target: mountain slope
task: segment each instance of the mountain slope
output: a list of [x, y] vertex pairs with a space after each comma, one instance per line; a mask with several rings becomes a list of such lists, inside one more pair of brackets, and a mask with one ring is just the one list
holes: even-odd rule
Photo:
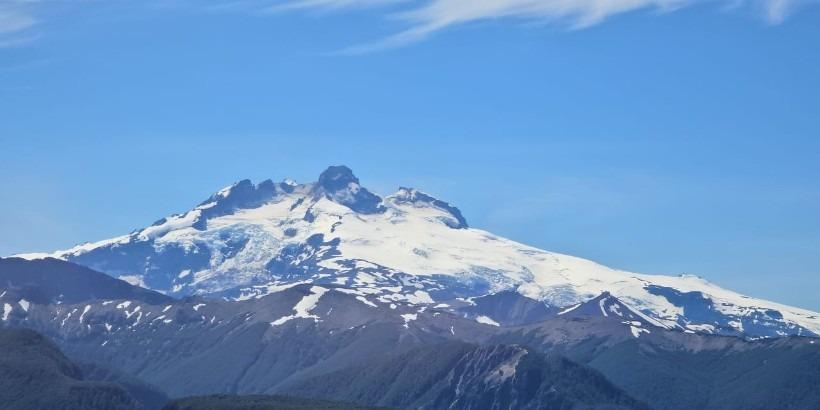
[[[173, 397], [209, 394], [309, 394], [368, 403], [418, 403], [487, 400], [498, 404], [542, 394], [537, 385], [487, 385], [482, 366], [525, 349], [529, 359], [546, 353], [548, 361], [564, 356], [602, 372], [617, 388], [655, 408], [748, 409], [762, 403], [811, 409], [820, 404], [815, 387], [820, 384], [820, 340], [804, 337], [773, 338], [751, 341], [736, 337], [708, 335], [666, 329], [606, 292], [584, 303], [553, 312], [538, 322], [518, 325], [499, 325], [461, 312], [459, 306], [421, 305], [407, 302], [379, 303], [377, 294], [363, 296], [337, 285], [302, 284], [271, 291], [267, 296], [240, 301], [188, 298], [155, 304], [146, 300], [91, 298], [70, 304], [58, 300], [42, 304], [30, 302], [24, 310], [14, 296], [0, 289], [0, 305], [14, 305], [13, 313], [0, 322], [0, 326], [25, 327], [37, 330], [53, 339], [70, 358], [116, 369], [163, 388]], [[504, 306], [526, 307], [523, 312], [539, 311], [537, 302], [512, 293], [475, 302], [483, 313], [493, 315], [492, 301]], [[406, 380], [435, 376], [455, 369], [452, 360], [469, 357], [457, 375], [470, 382], [452, 390], [453, 385], [435, 381], [421, 386]], [[351, 375], [384, 382], [355, 384]], [[596, 385], [594, 377], [578, 385], [581, 390]], [[53, 267], [71, 267], [69, 262], [53, 261]], [[549, 380], [554, 374], [521, 380]], [[10, 283], [1, 268], [0, 283]], [[573, 401], [572, 390], [560, 392]], [[550, 364], [541, 363], [536, 368], [550, 368]], [[89, 281], [102, 275], [89, 273]], [[498, 348], [499, 355], [488, 354]]]
[[[363, 188], [348, 167], [329, 167], [314, 184], [264, 181], [255, 185], [246, 179], [222, 190], [188, 212], [162, 219], [149, 227], [109, 240], [86, 244], [49, 255], [82, 264], [127, 281], [171, 295], [211, 295], [243, 300], [298, 283], [334, 284], [351, 289], [361, 295], [378, 295], [376, 303], [389, 304], [397, 301], [428, 305], [510, 291], [544, 302], [549, 308], [565, 308], [591, 299], [608, 291], [630, 306], [667, 327], [707, 333], [763, 337], [820, 334], [820, 315], [814, 312], [735, 294], [696, 277], [644, 275], [608, 268], [580, 258], [540, 250], [469, 227], [461, 212], [451, 205], [414, 189], [404, 188], [384, 199]], [[28, 254], [26, 258], [39, 258], [44, 254]]]
[[592, 409], [641, 409], [646, 407], [621, 391], [596, 372], [559, 357], [548, 358], [541, 354], [519, 346], [476, 346], [464, 343], [451, 342], [424, 346], [399, 355], [391, 355], [303, 381], [295, 386], [286, 386], [287, 391], [302, 395], [328, 397], [396, 408], [452, 408], [475, 409], [511, 408], [522, 409], [555, 408]]
[[55, 409], [59, 408], [74, 409], [135, 409], [140, 406], [125, 390], [115, 384], [82, 380], [82, 374], [79, 368], [71, 362], [52, 344], [39, 334], [30, 330], [8, 329], [0, 328], [0, 396], [0, 407], [7, 409]]
[[172, 298], [153, 291], [133, 286], [123, 281], [82, 266], [51, 258], [39, 259], [30, 261], [19, 258], [0, 258], [0, 287], [9, 299], [14, 296], [29, 303], [45, 304], [54, 303], [64, 303], [68, 304], [97, 299], [135, 299], [157, 304], [172, 300]]
[[254, 395], [244, 396], [222, 395], [211, 395], [209, 396], [196, 396], [175, 400], [163, 409], [168, 410], [200, 410], [204, 409], [213, 410], [365, 410], [370, 409], [374, 410], [377, 408], [364, 407], [351, 404], [319, 400], [299, 398], [290, 396], [270, 395]]

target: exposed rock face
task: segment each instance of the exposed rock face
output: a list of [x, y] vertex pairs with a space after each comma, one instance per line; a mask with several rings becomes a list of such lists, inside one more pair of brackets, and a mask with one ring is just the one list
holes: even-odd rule
[[[153, 225], [121, 237], [80, 246], [50, 255], [77, 263], [170, 296], [196, 295], [242, 299], [262, 295], [270, 289], [301, 283], [343, 286], [361, 295], [379, 295], [375, 303], [406, 302], [421, 305], [484, 303], [461, 312], [503, 324], [522, 324], [540, 317], [554, 309], [568, 308], [608, 292], [634, 311], [665, 327], [687, 331], [754, 338], [820, 334], [820, 314], [734, 293], [692, 276], [675, 277], [639, 274], [612, 269], [583, 259], [537, 249], [470, 227], [458, 208], [415, 189], [401, 187], [396, 194], [382, 198], [361, 186], [358, 178], [346, 166], [334, 166], [321, 173], [317, 182], [304, 184], [266, 180], [256, 185], [246, 179], [223, 189], [187, 213], [162, 218]], [[519, 301], [536, 300], [541, 306], [516, 306], [511, 293], [522, 295]], [[508, 315], [501, 313], [508, 308], [528, 310]], [[493, 304], [504, 307], [493, 312], [486, 309]]]

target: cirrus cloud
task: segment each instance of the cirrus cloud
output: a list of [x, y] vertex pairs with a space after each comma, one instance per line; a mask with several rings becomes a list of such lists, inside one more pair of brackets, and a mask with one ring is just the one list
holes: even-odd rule
[[[369, 43], [354, 46], [341, 51], [348, 54], [364, 53], [402, 46], [425, 39], [433, 34], [450, 27], [488, 20], [517, 20], [543, 22], [562, 25], [571, 29], [583, 29], [600, 23], [613, 16], [638, 11], [671, 12], [682, 8], [699, 5], [710, 5], [731, 9], [754, 9], [769, 24], [780, 24], [797, 8], [810, 4], [817, 4], [820, 0], [194, 0], [122, 0], [122, 3], [138, 4], [164, 11], [164, 6], [205, 9], [212, 11], [238, 11], [273, 14], [288, 12], [306, 12], [315, 10], [328, 12], [363, 9], [378, 10], [382, 17], [396, 21], [400, 25], [395, 33]], [[34, 13], [57, 5], [78, 7], [109, 3], [113, 0], [0, 0], [0, 47], [23, 44], [38, 37], [30, 32], [39, 22]]]
[[28, 7], [34, 0], [0, 0], [0, 48], [11, 47], [26, 44], [37, 37], [30, 33], [30, 29], [36, 25], [37, 21], [29, 12]]
[[404, 30], [380, 40], [346, 49], [345, 53], [361, 53], [401, 46], [424, 39], [437, 32], [449, 27], [480, 21], [500, 19], [512, 19], [551, 22], [565, 25], [573, 29], [583, 29], [600, 23], [612, 16], [640, 10], [662, 12], [668, 12], [695, 5], [721, 5], [732, 9], [755, 8], [769, 24], [779, 24], [797, 7], [818, 1], [816, 0], [427, 0], [423, 1], [379, 0], [296, 0], [277, 4], [270, 9], [276, 11], [294, 9], [330, 9], [335, 10], [356, 7], [367, 7], [402, 4], [402, 8], [393, 7], [386, 13], [408, 25]]

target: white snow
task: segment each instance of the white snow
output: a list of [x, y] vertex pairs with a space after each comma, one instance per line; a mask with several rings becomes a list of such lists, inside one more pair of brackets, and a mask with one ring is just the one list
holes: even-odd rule
[[71, 317], [78, 309], [77, 310], [76, 308], [71, 311], [67, 313], [67, 314], [63, 319], [61, 323], [61, 327], [65, 325], [66, 321], [70, 319]]
[[[742, 317], [770, 309], [779, 311], [786, 322], [804, 327], [813, 332], [820, 333], [820, 313], [739, 295], [694, 276], [669, 276], [640, 274], [609, 268], [585, 259], [542, 250], [509, 240], [478, 229], [451, 229], [441, 219], [453, 218], [444, 210], [418, 203], [402, 203], [409, 191], [400, 192], [384, 200], [385, 212], [371, 215], [359, 214], [344, 206], [323, 197], [316, 199], [308, 194], [312, 185], [294, 185], [294, 193], [280, 193], [270, 203], [208, 220], [208, 229], [202, 231], [191, 227], [203, 210], [213, 204], [206, 204], [184, 214], [170, 217], [163, 224], [138, 231], [138, 238], [153, 238], [157, 249], [173, 244], [188, 250], [205, 243], [212, 256], [209, 266], [197, 272], [179, 272], [186, 285], [178, 283], [162, 291], [189, 289], [203, 294], [251, 284], [267, 277], [266, 264], [286, 246], [303, 242], [312, 235], [323, 234], [325, 242], [338, 239], [341, 256], [321, 261], [320, 266], [342, 272], [339, 260], [355, 261], [355, 270], [383, 268], [423, 278], [439, 274], [467, 280], [493, 271], [491, 292], [510, 289], [553, 306], [573, 306], [592, 299], [606, 290], [633, 310], [666, 327], [687, 326], [690, 330], [710, 324], [685, 321], [682, 310], [663, 297], [649, 293], [646, 286], [654, 285], [673, 288], [681, 292], [700, 292], [714, 301], [715, 308], [721, 313]], [[356, 271], [352, 277], [356, 288], [384, 296], [383, 301], [403, 301], [414, 304], [436, 303], [422, 290], [407, 293], [379, 288], [378, 277], [372, 272]], [[127, 235], [108, 240], [80, 245], [67, 251], [31, 255], [63, 258], [84, 253], [103, 246], [126, 244], [133, 239]], [[244, 298], [259, 297], [282, 289], [293, 283], [280, 283], [259, 289], [251, 288]], [[247, 241], [246, 245], [232, 257], [225, 256], [226, 239]], [[122, 277], [144, 287], [143, 273]], [[314, 222], [305, 221], [304, 216], [309, 207], [315, 218]], [[284, 234], [286, 228], [294, 228], [298, 234], [291, 237]], [[332, 279], [339, 285], [346, 284], [346, 276]], [[738, 320], [734, 328], [743, 328]]]
[[24, 311], [28, 312], [30, 306], [30, 302], [24, 299], [21, 299], [17, 302]]
[[91, 307], [91, 305], [86, 305], [83, 310], [79, 318], [79, 322], [81, 322], [82, 324], [85, 315], [90, 311]]
[[698, 332], [713, 333], [715, 330], [715, 326], [710, 324], [690, 324], [686, 326], [687, 329], [692, 330]]
[[651, 332], [647, 329], [631, 325], [630, 328], [632, 334], [635, 338], [639, 338], [640, 334], [643, 333], [649, 333]]
[[127, 319], [129, 319], [135, 314], [141, 310], [141, 306], [137, 306], [130, 312], [126, 309], [124, 310], [124, 314], [125, 314]]
[[309, 283], [304, 281], [298, 281], [300, 282], [286, 283], [282, 284], [276, 283], [272, 283], [264, 285], [258, 285], [250, 288], [240, 289], [240, 295], [235, 300], [241, 301], [260, 298], [289, 289], [300, 284]]
[[600, 310], [604, 317], [608, 317], [608, 315], [604, 306], [605, 303], [607, 299], [605, 298], [603, 298], [599, 300], [599, 304]]
[[144, 279], [141, 275], [122, 275], [124, 276], [119, 276], [118, 279], [122, 280], [128, 283], [133, 286], [137, 286], [145, 288], [149, 287], [145, 284]]
[[494, 320], [486, 316], [481, 315], [475, 318], [475, 320], [479, 323], [495, 326], [500, 326], [500, 324]]
[[562, 315], [570, 312], [574, 310], [582, 305], [583, 304], [580, 303], [573, 305], [562, 310], [558, 313], [558, 315]]
[[146, 240], [164, 236], [167, 233], [178, 229], [187, 228], [194, 224], [201, 213], [201, 209], [195, 209], [182, 215], [173, 216], [166, 218], [166, 222], [160, 225], [148, 227], [139, 232], [138, 236], [142, 240]]
[[311, 293], [303, 297], [294, 307], [295, 314], [283, 317], [271, 322], [271, 326], [278, 326], [297, 318], [310, 318], [314, 319], [314, 322], [318, 322], [320, 318], [310, 313], [313, 308], [315, 308], [322, 295], [328, 291], [328, 289], [318, 286], [312, 286], [310, 290]]
[[365, 304], [372, 307], [377, 307], [377, 305], [371, 302], [364, 297], [362, 296], [356, 296], [356, 299]]
[[12, 310], [12, 306], [9, 304], [4, 302], [3, 307], [2, 320], [5, 321], [7, 321], [10, 314]]
[[45, 253], [39, 252], [35, 252], [33, 253], [29, 253], [15, 254], [11, 256], [28, 260], [36, 260], [43, 259], [51, 257], [54, 257], [54, 254]]
[[207, 305], [203, 303], [198, 303], [200, 304], [197, 304], [192, 307], [194, 311], [198, 311], [201, 307], [203, 307]]
[[399, 315], [404, 319], [404, 323], [402, 327], [409, 328], [409, 322], [417, 320], [418, 316], [416, 313], [412, 313], [414, 314], [403, 314]]

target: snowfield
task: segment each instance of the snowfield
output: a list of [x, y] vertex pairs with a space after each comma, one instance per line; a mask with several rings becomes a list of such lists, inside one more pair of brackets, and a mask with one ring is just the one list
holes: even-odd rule
[[[752, 337], [820, 334], [820, 315], [815, 312], [740, 295], [693, 276], [667, 276], [640, 274], [614, 269], [581, 258], [540, 250], [469, 226], [455, 207], [409, 187], [383, 199], [366, 190], [346, 167], [332, 167], [320, 176], [319, 182], [307, 184], [263, 182], [255, 186], [246, 180], [225, 188], [189, 212], [165, 218], [154, 225], [127, 235], [48, 254], [17, 255], [28, 258], [54, 257], [79, 263], [134, 283], [172, 295], [210, 294], [235, 299], [247, 299], [280, 291], [300, 283], [315, 283], [312, 295], [295, 307], [294, 317], [311, 317], [310, 308], [327, 289], [317, 285], [341, 287], [361, 296], [375, 296], [380, 303], [403, 302], [426, 305], [513, 289], [521, 294], [569, 312], [573, 306], [607, 292], [664, 327], [704, 333], [740, 334]], [[645, 329], [634, 329], [636, 338]]]

